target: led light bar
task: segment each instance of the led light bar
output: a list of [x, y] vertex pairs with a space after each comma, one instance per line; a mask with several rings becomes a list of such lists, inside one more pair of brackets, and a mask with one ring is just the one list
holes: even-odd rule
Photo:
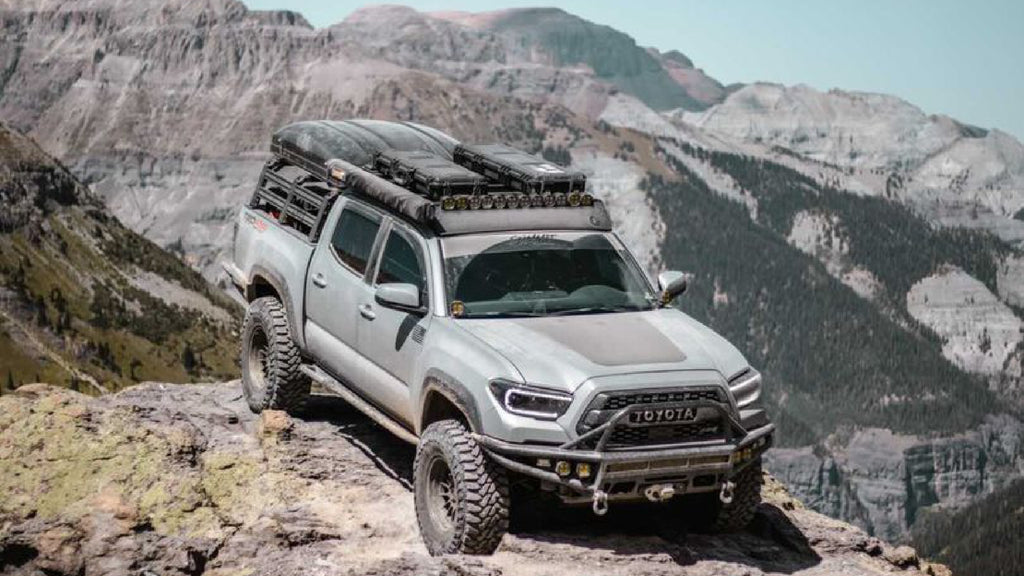
[[462, 210], [516, 209], [525, 208], [580, 207], [590, 207], [594, 205], [595, 197], [586, 193], [573, 192], [568, 194], [563, 193], [526, 194], [514, 193], [491, 193], [475, 195], [452, 195], [441, 197], [440, 206], [445, 211]]

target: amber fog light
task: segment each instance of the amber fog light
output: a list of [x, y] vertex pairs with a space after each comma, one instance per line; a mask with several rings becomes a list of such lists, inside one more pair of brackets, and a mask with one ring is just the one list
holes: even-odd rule
[[563, 461], [556, 462], [555, 471], [558, 475], [563, 477], [568, 476], [571, 472], [571, 466], [569, 462]]
[[585, 462], [581, 462], [576, 465], [576, 475], [582, 479], [589, 478], [591, 474], [591, 465]]

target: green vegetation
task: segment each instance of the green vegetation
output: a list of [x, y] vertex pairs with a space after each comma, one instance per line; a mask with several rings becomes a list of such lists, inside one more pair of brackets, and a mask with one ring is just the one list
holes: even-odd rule
[[[7, 321], [0, 317], [0, 352], [11, 379], [19, 385], [40, 380], [92, 392], [60, 362], [83, 371], [108, 389], [115, 390], [140, 380], [180, 382], [234, 378], [237, 373], [232, 318], [238, 314], [233, 304], [175, 257], [128, 230], [99, 210], [72, 206], [47, 216], [44, 220], [0, 236], [0, 290], [7, 290]], [[146, 270], [171, 282], [206, 296], [221, 312], [215, 317], [165, 301], [139, 287], [130, 279]]]
[[921, 515], [912, 530], [914, 544], [922, 555], [947, 564], [955, 574], [967, 574], [997, 576], [1009, 576], [1019, 574], [1024, 562], [1024, 480], [1017, 480], [1002, 490], [986, 497], [955, 513], [946, 511], [931, 511]]
[[849, 258], [852, 263], [871, 270], [885, 285], [894, 299], [901, 300], [914, 283], [934, 272], [941, 264], [957, 265], [995, 291], [997, 259], [1011, 249], [989, 233], [960, 229], [935, 229], [908, 208], [882, 198], [861, 196], [833, 188], [820, 186], [812, 179], [790, 168], [762, 159], [694, 148], [685, 143], [675, 143], [681, 150], [709, 162], [715, 168], [727, 173], [745, 190], [749, 191], [758, 202], [758, 221], [783, 237], [789, 235], [796, 213], [807, 210], [838, 217], [843, 235], [849, 240]]
[[670, 161], [679, 179], [670, 180], [651, 175], [642, 185], [653, 194], [667, 228], [662, 254], [667, 267], [690, 271], [697, 277], [679, 306], [735, 343], [771, 382], [769, 404], [774, 410], [783, 445], [811, 445], [844, 425], [880, 426], [907, 433], [958, 432], [978, 424], [985, 415], [1003, 408], [982, 382], [960, 371], [942, 356], [940, 343], [933, 335], [902, 318], [897, 321], [829, 275], [822, 264], [785, 243], [795, 212], [818, 207], [837, 211], [852, 230], [851, 258], [860, 259], [901, 298], [903, 289], [942, 262], [954, 262], [985, 279], [991, 256], [942, 243], [942, 233], [932, 231], [907, 211], [816, 186], [812, 180], [773, 164], [724, 154], [712, 161], [758, 198], [758, 223], [751, 220], [745, 207], [715, 193], [682, 163]]

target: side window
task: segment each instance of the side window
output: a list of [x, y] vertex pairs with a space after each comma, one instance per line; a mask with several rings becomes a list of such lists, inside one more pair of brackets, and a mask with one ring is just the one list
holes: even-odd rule
[[336, 254], [345, 264], [361, 275], [365, 272], [380, 224], [379, 218], [372, 217], [346, 207], [341, 214], [331, 239], [331, 244]]
[[401, 233], [392, 230], [388, 237], [381, 259], [376, 280], [376, 284], [387, 283], [406, 283], [415, 285], [419, 290], [423, 301], [426, 301], [426, 278], [424, 270], [423, 261], [417, 246], [415, 245]]

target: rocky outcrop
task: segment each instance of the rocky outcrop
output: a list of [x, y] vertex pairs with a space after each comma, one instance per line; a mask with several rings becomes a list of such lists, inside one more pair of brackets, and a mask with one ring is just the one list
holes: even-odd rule
[[1014, 418], [1004, 416], [991, 418], [980, 427], [967, 433], [947, 438], [923, 438], [893, 434], [889, 430], [869, 429], [857, 432], [846, 438], [834, 434], [822, 446], [791, 449], [776, 448], [768, 454], [767, 468], [801, 500], [814, 509], [834, 517], [844, 518], [884, 539], [900, 541], [925, 508], [934, 506], [947, 509], [955, 509], [965, 506], [983, 495], [998, 492], [1024, 472], [1024, 425]]
[[981, 282], [958, 268], [946, 267], [916, 283], [906, 295], [907, 309], [911, 316], [937, 333], [944, 340], [943, 355], [965, 370], [991, 377], [1000, 376], [1020, 377], [1022, 368], [1020, 345], [1023, 339], [1024, 323]]
[[619, 507], [602, 519], [585, 511], [560, 511], [542, 526], [525, 527], [506, 537], [495, 556], [430, 558], [418, 538], [410, 488], [411, 449], [334, 399], [318, 397], [306, 419], [296, 421], [277, 411], [254, 417], [246, 408], [237, 383], [197, 386], [145, 384], [110, 397], [94, 398], [35, 383], [0, 398], [0, 572], [60, 574], [460, 574], [483, 575], [518, 574], [813, 574], [836, 573], [875, 575], [902, 569], [908, 574], [947, 574], [944, 567], [923, 562], [911, 549], [891, 547], [846, 524], [807, 510], [769, 477], [764, 490], [765, 500], [750, 531], [734, 535], [687, 534], [676, 512], [653, 514]]
[[27, 224], [31, 219], [43, 216], [57, 207], [83, 203], [94, 205], [96, 200], [74, 178], [64, 167], [43, 152], [32, 140], [0, 123], [0, 207], [0, 233], [7, 232]]
[[871, 300], [876, 298], [883, 288], [877, 277], [869, 270], [852, 264], [848, 259], [849, 241], [837, 216], [803, 210], [796, 214], [787, 241], [796, 248], [816, 258], [822, 262], [829, 273], [849, 287], [862, 297]]

